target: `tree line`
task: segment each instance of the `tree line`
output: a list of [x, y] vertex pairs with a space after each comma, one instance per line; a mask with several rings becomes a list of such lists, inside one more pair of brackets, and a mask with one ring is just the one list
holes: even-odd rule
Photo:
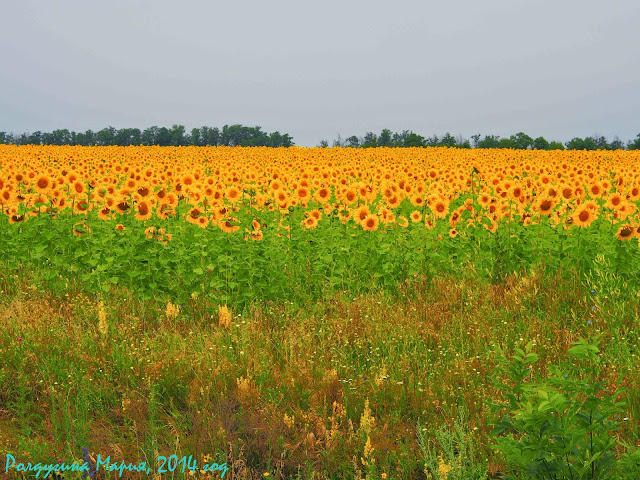
[[0, 131], [0, 144], [6, 144], [25, 145], [29, 144], [42, 145], [120, 146], [139, 145], [178, 146], [253, 146], [286, 147], [294, 145], [292, 137], [286, 133], [282, 134], [278, 131], [269, 133], [262, 130], [260, 126], [250, 127], [237, 124], [233, 125], [225, 125], [222, 129], [204, 126], [187, 132], [183, 125], [174, 124], [171, 128], [153, 126], [143, 130], [136, 128], [125, 128], [117, 129], [111, 126], [98, 131], [75, 132], [67, 129], [58, 129], [51, 132], [44, 132], [36, 131], [32, 133], [12, 134]]
[[[473, 135], [470, 140], [459, 136], [455, 137], [448, 133], [441, 137], [435, 135], [431, 137], [424, 137], [409, 130], [394, 132], [388, 129], [383, 129], [379, 135], [368, 131], [364, 136], [360, 137], [354, 135], [343, 139], [340, 135], [332, 142], [333, 147], [371, 148], [380, 147], [430, 147], [477, 148], [499, 148], [522, 149], [555, 150], [614, 150], [621, 149], [636, 150], [640, 149], [640, 133], [636, 138], [625, 143], [616, 136], [610, 143], [605, 136], [594, 136], [582, 138], [576, 137], [565, 143], [554, 141], [549, 141], [542, 137], [533, 138], [525, 133], [520, 132], [507, 138], [502, 138], [495, 135], [487, 135], [483, 137], [479, 134]], [[329, 147], [329, 142], [323, 139], [318, 146], [323, 147]]]
[[[29, 144], [42, 145], [125, 146], [134, 145], [183, 146], [252, 146], [287, 147], [295, 145], [292, 136], [275, 131], [270, 133], [262, 130], [260, 126], [250, 127], [237, 124], [224, 126], [221, 128], [204, 126], [187, 131], [183, 125], [174, 124], [171, 128], [154, 126], [141, 130], [137, 128], [125, 128], [117, 129], [111, 126], [98, 131], [75, 132], [67, 129], [58, 129], [51, 132], [39, 132], [16, 134], [0, 132], [0, 144], [25, 145]], [[332, 143], [332, 147], [370, 148], [381, 147], [428, 147], [477, 148], [499, 148], [553, 150], [615, 150], [619, 149], [640, 150], [640, 133], [636, 138], [625, 143], [616, 136], [611, 142], [605, 136], [576, 137], [567, 142], [549, 141], [542, 137], [533, 138], [522, 131], [505, 139], [495, 135], [473, 135], [468, 139], [448, 133], [442, 136], [424, 137], [409, 130], [394, 132], [384, 128], [379, 135], [369, 131], [362, 137], [353, 135], [344, 139], [339, 135]], [[329, 147], [328, 140], [321, 140], [319, 147]]]

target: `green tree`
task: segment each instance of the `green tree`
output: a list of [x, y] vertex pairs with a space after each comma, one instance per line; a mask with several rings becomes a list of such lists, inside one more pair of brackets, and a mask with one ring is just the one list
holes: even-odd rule
[[500, 138], [499, 136], [489, 135], [485, 135], [484, 139], [480, 140], [478, 143], [477, 147], [480, 148], [499, 148], [499, 142]]
[[383, 129], [377, 140], [377, 142], [378, 146], [385, 147], [391, 147], [392, 145], [392, 132], [388, 129]]
[[157, 145], [156, 140], [158, 136], [158, 132], [159, 128], [156, 126], [151, 126], [143, 131], [141, 138], [142, 144], [148, 146], [153, 145]]
[[640, 132], [635, 139], [636, 140], [630, 141], [629, 142], [627, 148], [630, 150], [640, 150]]
[[187, 145], [188, 141], [185, 135], [186, 131], [184, 125], [173, 124], [170, 130], [171, 141], [171, 145], [176, 146], [180, 146]]
[[610, 149], [613, 150], [620, 150], [624, 149], [624, 144], [621, 139], [617, 136], [615, 136], [613, 141], [609, 144]]
[[349, 137], [346, 140], [346, 146], [352, 148], [356, 148], [360, 147], [360, 140], [354, 135]]
[[523, 132], [520, 132], [511, 136], [510, 139], [513, 143], [517, 149], [527, 149], [532, 148], [533, 142], [533, 138]]
[[367, 148], [374, 148], [378, 146], [378, 140], [376, 135], [372, 132], [367, 132], [363, 138], [362, 147]]
[[457, 145], [456, 139], [448, 132], [440, 139], [439, 144], [440, 146], [453, 147]]
[[190, 141], [191, 145], [198, 146], [203, 146], [202, 138], [200, 129], [198, 128], [194, 128], [191, 130], [190, 137]]
[[103, 146], [107, 146], [114, 145], [116, 133], [116, 129], [110, 126], [101, 130], [97, 132], [96, 137], [96, 141], [98, 145]]
[[404, 142], [404, 147], [425, 147], [426, 145], [424, 137], [415, 133], [411, 132], [405, 137]]
[[548, 141], [544, 138], [542, 137], [538, 137], [534, 140], [533, 141], [532, 148], [540, 150], [548, 150], [550, 145]]

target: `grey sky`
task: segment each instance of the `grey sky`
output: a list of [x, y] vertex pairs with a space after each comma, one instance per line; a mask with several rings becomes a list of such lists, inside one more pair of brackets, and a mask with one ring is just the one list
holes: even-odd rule
[[237, 123], [290, 133], [298, 145], [315, 146], [321, 140], [390, 128], [395, 131], [409, 129], [426, 136], [448, 132], [468, 136], [477, 133], [507, 136], [519, 131], [565, 141], [572, 137], [599, 134], [628, 140], [640, 133], [640, 0], [586, 0], [334, 1], [273, 0], [269, 1], [67, 0], [22, 0], [3, 3], [1, 10], [0, 131], [18, 132], [64, 128], [81, 131], [109, 126], [146, 128], [153, 125], [218, 126]]

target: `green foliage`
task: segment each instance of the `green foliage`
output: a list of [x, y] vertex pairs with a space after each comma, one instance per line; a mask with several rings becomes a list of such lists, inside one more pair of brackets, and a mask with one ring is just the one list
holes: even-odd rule
[[174, 124], [171, 128], [152, 126], [142, 131], [137, 128], [125, 128], [117, 129], [111, 126], [95, 132], [88, 130], [83, 133], [61, 129], [50, 132], [44, 132], [37, 131], [30, 134], [25, 133], [17, 135], [13, 135], [0, 132], [0, 143], [24, 145], [28, 144], [43, 145], [119, 146], [140, 145], [179, 146], [252, 146], [289, 147], [294, 145], [292, 137], [288, 134], [282, 134], [278, 131], [270, 133], [262, 131], [261, 127], [248, 127], [237, 124], [224, 126], [222, 130], [205, 126], [198, 128], [194, 128], [188, 133], [183, 125]]
[[531, 374], [538, 357], [530, 343], [523, 349], [516, 349], [514, 355], [509, 359], [499, 350], [499, 380], [495, 383], [504, 393], [507, 404], [492, 404], [495, 410], [507, 409], [507, 414], [500, 420], [493, 432], [496, 437], [494, 446], [502, 453], [511, 472], [506, 478], [521, 479], [598, 479], [637, 478], [640, 473], [637, 450], [630, 455], [617, 458], [616, 449], [620, 446], [615, 435], [625, 405], [619, 399], [624, 390], [617, 388], [610, 392], [601, 378], [603, 363], [597, 340], [591, 342], [581, 338], [568, 351], [569, 358], [557, 365], [549, 366], [549, 375], [543, 379], [536, 378]]
[[461, 407], [451, 429], [444, 427], [439, 428], [435, 433], [435, 446], [430, 442], [426, 435], [427, 428], [423, 428], [419, 422], [417, 426], [417, 437], [424, 466], [424, 472], [428, 479], [439, 480], [481, 480], [487, 478], [487, 469], [477, 458], [477, 445], [472, 432], [468, 427], [469, 421], [468, 414], [463, 406]]

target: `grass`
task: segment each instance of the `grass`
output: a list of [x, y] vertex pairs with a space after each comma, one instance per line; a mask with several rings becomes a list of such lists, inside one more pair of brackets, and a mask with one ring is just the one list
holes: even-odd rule
[[[466, 412], [466, 430], [474, 437], [476, 462], [495, 478], [503, 469], [501, 458], [489, 448], [493, 418], [486, 402], [501, 395], [493, 386], [497, 346], [510, 352], [532, 340], [541, 356], [538, 369], [565, 356], [570, 344], [580, 337], [602, 335], [602, 353], [608, 362], [602, 377], [611, 386], [627, 386], [627, 414], [619, 437], [637, 445], [640, 402], [637, 367], [639, 298], [635, 291], [616, 291], [614, 279], [607, 279], [612, 291], [595, 290], [592, 286], [565, 272], [550, 278], [539, 272], [509, 276], [500, 285], [476, 278], [415, 278], [401, 287], [400, 295], [373, 293], [354, 297], [345, 292], [309, 304], [263, 303], [235, 313], [226, 328], [210, 311], [207, 298], [194, 297], [172, 314], [165, 303], [132, 297], [124, 288], [101, 298], [84, 294], [79, 284], [71, 284], [65, 295], [42, 291], [30, 284], [28, 272], [4, 269], [0, 277], [0, 449], [23, 462], [70, 462], [80, 459], [85, 446], [94, 458], [98, 454], [133, 463], [163, 455], [193, 456], [201, 464], [205, 457], [230, 466], [227, 478], [337, 478], [425, 478], [425, 468], [417, 425], [422, 439], [433, 440], [447, 428], [454, 430], [461, 408]], [[106, 327], [100, 328], [100, 308], [105, 312]], [[220, 474], [197, 474], [212, 479]]]

